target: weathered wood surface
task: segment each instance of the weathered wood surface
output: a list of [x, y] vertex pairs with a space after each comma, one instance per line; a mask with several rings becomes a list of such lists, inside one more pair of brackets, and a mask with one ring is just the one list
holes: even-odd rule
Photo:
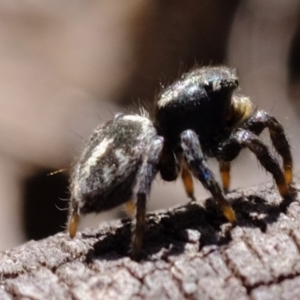
[[234, 227], [227, 223], [219, 212], [211, 199], [148, 215], [148, 226], [145, 243], [145, 259], [140, 263], [132, 261], [128, 256], [130, 237], [130, 221], [126, 220], [103, 224], [97, 228], [87, 229], [72, 241], [64, 232], [40, 241], [31, 241], [19, 247], [0, 253], [0, 299], [145, 299], [300, 299], [300, 209], [297, 192], [293, 201], [282, 201], [275, 190], [270, 185], [244, 190], [238, 190], [228, 195], [238, 216], [238, 224]]

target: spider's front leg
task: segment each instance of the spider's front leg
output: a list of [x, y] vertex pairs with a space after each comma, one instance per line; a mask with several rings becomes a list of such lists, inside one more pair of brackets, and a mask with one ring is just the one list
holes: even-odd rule
[[182, 155], [179, 150], [175, 155], [175, 152], [171, 146], [166, 142], [165, 143], [161, 155], [159, 164], [160, 174], [163, 180], [168, 181], [175, 181], [181, 171], [181, 176], [186, 193], [191, 200], [191, 201], [195, 201], [193, 179], [191, 174], [186, 163], [182, 159]]
[[267, 146], [261, 141], [257, 135], [250, 131], [242, 129], [239, 129], [232, 133], [229, 139], [224, 142], [220, 151], [220, 156], [227, 161], [234, 159], [242, 148], [246, 147], [255, 154], [258, 160], [265, 169], [272, 174], [281, 196], [285, 198], [290, 196], [288, 185], [286, 181], [283, 173], [277, 160], [270, 152]]
[[191, 130], [187, 130], [182, 132], [180, 136], [181, 140], [181, 145], [183, 152], [183, 156], [189, 168], [197, 179], [200, 180], [204, 187], [209, 190], [213, 197], [217, 202], [228, 221], [232, 223], [236, 220], [234, 211], [229, 203], [226, 199], [219, 184], [211, 170], [209, 168], [206, 160], [203, 155], [197, 134]]
[[284, 175], [286, 183], [289, 184], [293, 181], [293, 161], [290, 146], [288, 141], [283, 127], [276, 118], [266, 112], [262, 110], [259, 110], [243, 124], [242, 128], [250, 131], [258, 135], [266, 128], [268, 128], [270, 135], [270, 137], [275, 149], [279, 154], [282, 158], [283, 162]]

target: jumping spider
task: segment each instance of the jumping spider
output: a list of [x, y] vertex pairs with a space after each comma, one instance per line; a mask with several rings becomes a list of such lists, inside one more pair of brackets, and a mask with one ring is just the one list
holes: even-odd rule
[[[254, 110], [250, 99], [237, 93], [238, 79], [235, 70], [222, 66], [197, 68], [185, 74], [178, 80], [161, 92], [157, 100], [153, 121], [146, 116], [117, 114], [112, 120], [96, 129], [92, 135], [79, 159], [73, 169], [70, 188], [71, 194], [68, 230], [71, 237], [75, 237], [80, 214], [105, 211], [124, 203], [133, 214], [136, 208], [136, 221], [132, 249], [132, 257], [137, 260], [141, 258], [143, 238], [145, 226], [146, 203], [150, 194], [151, 184], [158, 171], [164, 181], [174, 181], [180, 173], [189, 198], [194, 199], [192, 175], [197, 178], [212, 195], [229, 222], [235, 222], [235, 214], [224, 194], [228, 191], [230, 182], [230, 162], [238, 156], [242, 148], [247, 147], [253, 152], [263, 167], [272, 174], [281, 197], [289, 197], [289, 186], [292, 181], [293, 163], [289, 144], [282, 126], [275, 117], [261, 110]], [[258, 136], [267, 126], [273, 145], [283, 162], [283, 172], [277, 160]], [[205, 157], [214, 157], [219, 161], [223, 190], [209, 168]]]

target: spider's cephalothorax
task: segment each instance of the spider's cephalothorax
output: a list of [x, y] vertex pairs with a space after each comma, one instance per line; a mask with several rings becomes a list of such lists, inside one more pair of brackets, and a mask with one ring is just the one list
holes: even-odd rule
[[[292, 180], [292, 169], [293, 165], [290, 147], [282, 126], [274, 117], [261, 110], [253, 111], [253, 106], [249, 98], [236, 93], [238, 85], [238, 78], [235, 71], [223, 66], [217, 67], [202, 67], [185, 74], [177, 81], [168, 87], [159, 95], [155, 115], [155, 124], [159, 135], [163, 136], [165, 140], [159, 167], [161, 175], [164, 180], [171, 181], [177, 178], [179, 172], [181, 172], [189, 197], [193, 198], [193, 189], [192, 180], [189, 171], [198, 178], [219, 202], [225, 215], [230, 220], [234, 219], [234, 215], [231, 211], [216, 180], [206, 165], [205, 156], [214, 157], [219, 161], [224, 192], [227, 192], [230, 184], [230, 161], [236, 158], [242, 148], [247, 147], [252, 151], [265, 169], [272, 174], [278, 187], [280, 194], [284, 197], [289, 195], [288, 186]], [[267, 126], [269, 130], [272, 142], [276, 150], [283, 160], [283, 173], [276, 158], [270, 154], [267, 146], [257, 137]]]
[[[147, 116], [129, 115], [118, 115], [111, 121], [96, 129], [73, 168], [70, 189], [71, 193], [70, 210], [68, 229], [71, 237], [75, 236], [80, 213], [101, 212], [125, 203], [132, 214], [136, 209], [136, 221], [132, 252], [133, 258], [140, 259], [142, 251], [142, 245], [145, 222], [146, 202], [149, 195], [152, 182], [158, 170], [165, 181], [174, 181], [180, 173], [189, 198], [194, 199], [192, 175], [198, 179], [218, 203], [225, 217], [231, 222], [235, 222], [235, 214], [225, 196], [230, 184], [230, 162], [237, 157], [242, 148], [247, 147], [254, 153], [263, 167], [272, 174], [280, 193], [284, 197], [289, 197], [289, 185], [292, 180], [292, 169], [293, 165], [290, 147], [282, 126], [274, 117], [261, 110], [253, 111], [250, 99], [236, 93], [238, 79], [234, 70], [222, 67], [202, 67], [185, 74], [177, 81], [162, 91], [157, 100], [153, 122]], [[275, 149], [283, 159], [283, 171], [277, 160], [258, 136], [267, 126]], [[223, 190], [206, 163], [205, 156], [215, 157], [219, 161]]]

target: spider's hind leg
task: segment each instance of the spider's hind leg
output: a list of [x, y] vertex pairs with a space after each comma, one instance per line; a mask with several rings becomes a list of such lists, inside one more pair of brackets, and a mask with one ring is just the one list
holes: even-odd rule
[[160, 137], [158, 137], [152, 141], [152, 143], [147, 150], [147, 159], [143, 163], [139, 172], [138, 179], [136, 196], [134, 198], [136, 199], [136, 203], [132, 203], [136, 209], [135, 220], [133, 227], [133, 232], [132, 251], [131, 255], [134, 260], [139, 261], [142, 257], [143, 242], [146, 223], [146, 204], [150, 194], [151, 186], [153, 180], [158, 170], [158, 163], [160, 155], [162, 150], [163, 144], [163, 139]]
[[284, 177], [287, 184], [291, 183], [293, 179], [293, 161], [290, 146], [288, 141], [283, 127], [275, 117], [262, 110], [259, 110], [250, 118], [243, 124], [243, 128], [252, 132], [258, 135], [267, 127], [269, 131], [271, 140], [273, 145], [275, 149], [282, 158], [283, 161]]
[[205, 159], [203, 155], [197, 134], [191, 130], [186, 130], [180, 135], [181, 141], [181, 145], [183, 152], [183, 156], [189, 168], [197, 179], [200, 180], [204, 187], [209, 190], [213, 197], [217, 202], [228, 221], [233, 222], [236, 220], [234, 212], [230, 204], [226, 199], [219, 184], [214, 176], [212, 172], [209, 168]]

